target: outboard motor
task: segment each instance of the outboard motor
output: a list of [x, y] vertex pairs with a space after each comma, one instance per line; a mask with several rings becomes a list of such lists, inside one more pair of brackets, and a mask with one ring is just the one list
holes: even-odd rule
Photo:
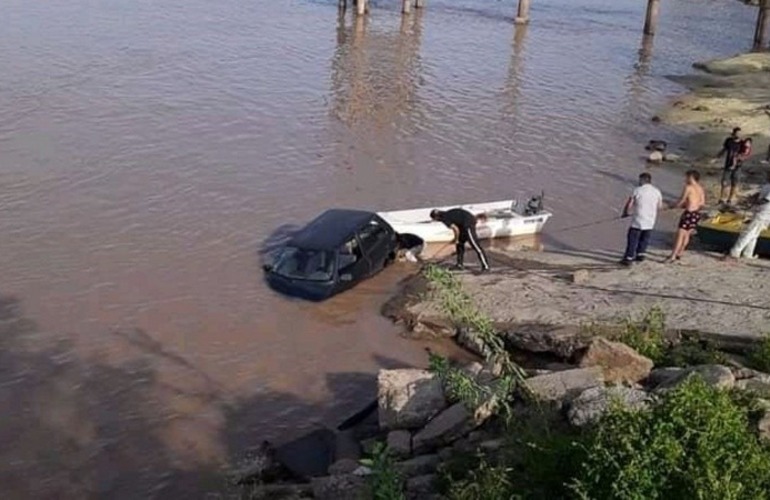
[[541, 195], [532, 197], [527, 204], [524, 213], [525, 217], [526, 216], [536, 215], [542, 211], [543, 207], [543, 203], [544, 193], [541, 193]]

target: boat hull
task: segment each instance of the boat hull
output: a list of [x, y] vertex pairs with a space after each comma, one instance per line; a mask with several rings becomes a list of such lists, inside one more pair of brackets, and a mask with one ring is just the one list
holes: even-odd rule
[[[703, 221], [698, 225], [697, 236], [700, 242], [704, 245], [715, 250], [727, 253], [735, 243], [744, 225], [742, 224], [743, 218], [735, 214], [721, 214], [717, 216]], [[770, 257], [770, 230], [765, 230], [761, 234], [757, 241], [755, 252], [759, 255], [765, 257]]]
[[[512, 200], [504, 200], [496, 202], [465, 205], [459, 205], [477, 216], [483, 212], [486, 216], [485, 220], [479, 221], [476, 228], [480, 239], [503, 238], [532, 235], [540, 233], [552, 214], [546, 211], [542, 211], [535, 215], [525, 216], [511, 210]], [[378, 214], [392, 226], [398, 234], [414, 234], [429, 243], [451, 242], [454, 238], [454, 232], [442, 223], [430, 220], [430, 214], [431, 208], [387, 212], [382, 212]], [[448, 210], [456, 207], [436, 207], [440, 210]]]

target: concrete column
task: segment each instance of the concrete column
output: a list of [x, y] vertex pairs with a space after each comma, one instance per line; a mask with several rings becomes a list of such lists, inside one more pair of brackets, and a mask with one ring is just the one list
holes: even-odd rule
[[424, 8], [425, 4], [425, 0], [415, 0], [415, 7], [418, 8]]
[[367, 0], [357, 0], [356, 6], [357, 8], [356, 13], [357, 11], [357, 15], [361, 16], [365, 14], [367, 10]]
[[657, 23], [659, 11], [659, 6], [660, 0], [648, 0], [648, 2], [645, 20], [644, 29], [644, 35], [654, 35], [656, 30]]
[[517, 15], [514, 21], [516, 25], [517, 24], [526, 24], [529, 22], [529, 18], [530, 0], [519, 0], [518, 7]]
[[409, 14], [411, 10], [411, 4], [413, 0], [402, 0], [402, 13], [405, 14]]
[[759, 50], [767, 47], [768, 23], [770, 20], [770, 2], [767, 0], [760, 0], [754, 38], [753, 46], [754, 50]]

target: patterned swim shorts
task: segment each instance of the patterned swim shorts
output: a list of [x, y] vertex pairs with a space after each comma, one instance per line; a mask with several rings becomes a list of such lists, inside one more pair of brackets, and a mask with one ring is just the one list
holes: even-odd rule
[[678, 227], [687, 231], [691, 230], [696, 229], [697, 225], [701, 218], [701, 214], [698, 212], [685, 210], [682, 214], [679, 223]]

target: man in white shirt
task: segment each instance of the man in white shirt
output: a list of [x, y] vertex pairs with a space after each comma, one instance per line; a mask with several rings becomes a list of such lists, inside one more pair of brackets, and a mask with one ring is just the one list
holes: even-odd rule
[[628, 267], [635, 261], [640, 262], [644, 261], [652, 230], [655, 225], [658, 211], [662, 206], [662, 193], [651, 184], [651, 175], [645, 172], [639, 175], [639, 186], [634, 189], [631, 195], [627, 200], [623, 209], [622, 218], [632, 216], [631, 224], [627, 234], [627, 246], [621, 264]]
[[731, 249], [728, 256], [734, 259], [738, 259], [742, 257], [749, 258], [753, 258], [757, 240], [760, 235], [770, 224], [770, 172], [768, 172], [766, 182], [761, 188], [759, 193], [755, 195], [754, 204], [754, 214], [750, 223], [744, 229], [741, 233], [737, 241]]

